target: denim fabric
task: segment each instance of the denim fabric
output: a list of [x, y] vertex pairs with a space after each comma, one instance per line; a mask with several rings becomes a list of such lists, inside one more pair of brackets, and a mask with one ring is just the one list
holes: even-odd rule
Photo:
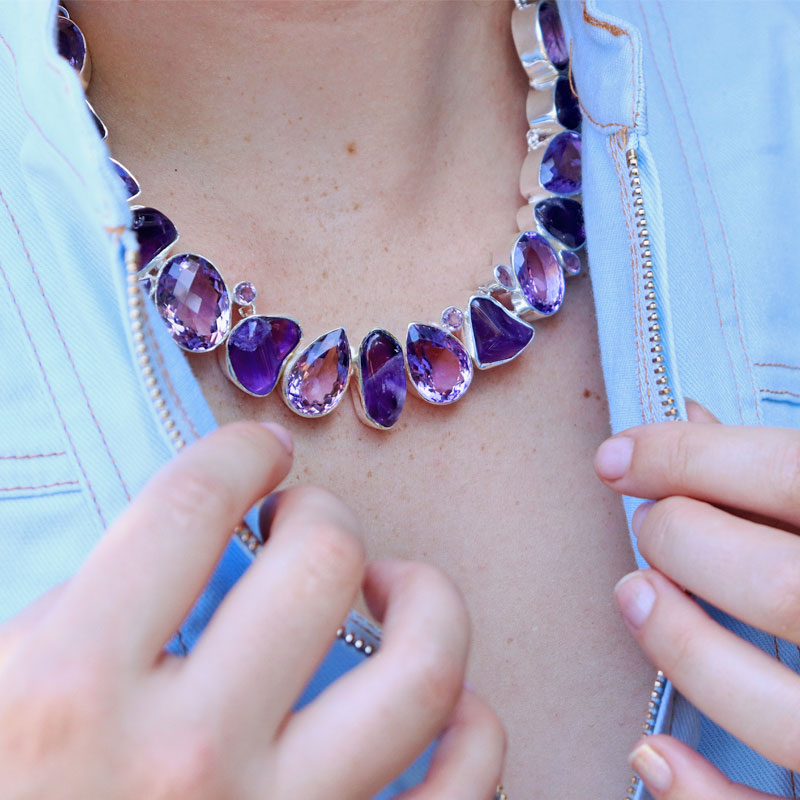
[[[641, 282], [632, 253], [632, 209], [627, 195], [626, 148], [638, 148], [652, 248], [669, 380], [682, 416], [684, 394], [709, 406], [725, 423], [797, 426], [800, 419], [800, 362], [795, 337], [781, 336], [800, 322], [790, 229], [777, 223], [798, 217], [798, 160], [789, 148], [798, 112], [798, 5], [776, 2], [691, 3], [621, 0], [563, 1], [559, 4], [573, 51], [574, 76], [584, 107], [583, 149], [584, 201], [600, 339], [614, 431], [663, 418], [645, 336]], [[128, 204], [87, 111], [77, 77], [54, 49], [55, 0], [0, 2], [0, 101], [4, 110], [0, 143], [0, 329], [3, 367], [0, 388], [0, 619], [13, 615], [49, 587], [68, 577], [146, 479], [174, 454], [136, 365], [127, 314], [122, 260], [124, 249], [135, 247]], [[656, 727], [684, 737], [735, 779], [782, 796], [793, 797], [793, 779], [700, 716], [668, 686]], [[183, 356], [155, 318], [148, 339], [158, 385], [186, 441], [213, 430], [215, 421]], [[191, 647], [226, 591], [249, 564], [251, 556], [234, 540], [173, 648]], [[304, 698], [304, 702], [361, 658], [352, 648], [338, 642]], [[797, 669], [798, 649], [714, 613], [731, 627]], [[428, 762], [426, 757], [378, 797], [384, 800], [419, 780]], [[627, 498], [629, 515], [639, 501]]]

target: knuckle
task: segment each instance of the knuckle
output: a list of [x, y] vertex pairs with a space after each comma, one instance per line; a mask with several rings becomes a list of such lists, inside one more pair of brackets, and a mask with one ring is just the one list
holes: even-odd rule
[[791, 637], [800, 629], [800, 558], [793, 556], [788, 556], [776, 560], [771, 569], [770, 580], [764, 585], [765, 599], [765, 613], [769, 616], [771, 631], [787, 639]]
[[693, 673], [693, 664], [697, 650], [697, 636], [696, 632], [687, 627], [683, 627], [672, 634], [671, 639], [665, 643], [664, 655], [659, 666], [670, 679], [676, 680], [678, 676]]
[[311, 526], [304, 537], [303, 557], [305, 573], [314, 586], [356, 586], [360, 584], [365, 562], [365, 553], [363, 545], [359, 538], [346, 529], [332, 522], [320, 521]]
[[453, 711], [463, 690], [464, 670], [464, 661], [452, 650], [437, 646], [434, 642], [427, 642], [420, 645], [416, 650], [413, 657], [410, 661], [407, 675], [411, 692], [416, 706], [422, 709], [438, 724], [443, 723]]
[[671, 426], [672, 442], [666, 449], [666, 465], [668, 472], [667, 477], [671, 483], [684, 483], [691, 479], [694, 460], [694, 452], [692, 430], [689, 425], [680, 424]]
[[796, 442], [792, 441], [777, 459], [777, 473], [774, 484], [778, 489], [779, 494], [784, 504], [794, 508], [800, 505], [800, 441]]
[[669, 545], [670, 539], [679, 526], [684, 525], [693, 505], [693, 500], [680, 496], [671, 496], [657, 502], [649, 512], [638, 535], [638, 542], [642, 553], [650, 559], [656, 559]]
[[199, 519], [215, 518], [222, 514], [233, 517], [239, 510], [235, 506], [233, 493], [224, 480], [220, 480], [218, 475], [193, 465], [182, 470], [180, 477], [180, 491], [170, 491], [168, 502], [162, 503], [163, 513], [167, 520], [167, 524], [180, 529]]

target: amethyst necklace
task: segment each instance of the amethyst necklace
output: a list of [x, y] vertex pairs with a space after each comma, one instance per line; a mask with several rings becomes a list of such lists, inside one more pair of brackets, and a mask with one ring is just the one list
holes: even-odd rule
[[[295, 413], [306, 418], [324, 417], [338, 406], [352, 382], [355, 407], [360, 419], [371, 427], [388, 431], [398, 422], [410, 385], [425, 402], [446, 406], [460, 400], [471, 384], [475, 368], [483, 370], [512, 361], [529, 346], [534, 336], [533, 320], [554, 315], [563, 304], [566, 276], [580, 273], [585, 234], [581, 201], [581, 113], [569, 71], [569, 52], [554, 0], [515, 0], [511, 32], [530, 85], [526, 106], [528, 152], [521, 169], [520, 190], [527, 202], [516, 215], [520, 233], [514, 238], [507, 263], [495, 265], [486, 284], [477, 288], [464, 307], [449, 306], [436, 323], [410, 323], [403, 345], [392, 333], [379, 327], [370, 331], [356, 349], [342, 326], [306, 342], [299, 322], [291, 317], [256, 313], [257, 291], [247, 280], [229, 289], [219, 270], [206, 257], [192, 253], [170, 254], [178, 240], [178, 230], [165, 214], [152, 207], [132, 205], [132, 227], [139, 244], [139, 281], [148, 293], [176, 344], [189, 354], [215, 351], [223, 372], [242, 392], [264, 398], [279, 386], [284, 403]], [[89, 85], [90, 63], [85, 37], [63, 7], [59, 7], [57, 34], [59, 52], [78, 71], [84, 89]], [[121, 163], [110, 159], [132, 201], [141, 193], [138, 182]], [[107, 138], [107, 128], [86, 101], [102, 138]]]

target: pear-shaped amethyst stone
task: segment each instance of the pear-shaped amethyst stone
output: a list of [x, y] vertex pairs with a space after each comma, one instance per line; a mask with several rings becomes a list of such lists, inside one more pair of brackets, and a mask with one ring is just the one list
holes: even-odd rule
[[59, 15], [57, 22], [57, 46], [59, 54], [78, 72], [83, 68], [86, 56], [86, 42], [83, 34], [76, 24], [70, 19]]
[[563, 269], [570, 275], [575, 275], [580, 274], [582, 267], [581, 261], [579, 255], [575, 252], [568, 250], [564, 250], [560, 253]]
[[155, 293], [156, 305], [171, 335], [182, 348], [192, 352], [208, 352], [223, 342], [230, 329], [231, 323], [230, 298], [223, 279], [212, 263], [199, 255], [182, 252], [166, 261], [158, 275]]
[[439, 328], [429, 325], [414, 323], [409, 326], [406, 344], [408, 369], [413, 384], [422, 398], [434, 404], [449, 404], [458, 400], [467, 391], [473, 376], [473, 367], [468, 353], [459, 340], [451, 334]]
[[535, 206], [534, 213], [538, 222], [553, 236], [571, 249], [576, 249], [582, 247], [586, 240], [582, 205], [576, 200], [558, 197], [550, 197], [538, 202]]
[[570, 195], [581, 191], [581, 137], [579, 133], [572, 131], [566, 131], [559, 134], [552, 139], [545, 152], [540, 168], [540, 183], [545, 189], [556, 194]]
[[564, 275], [554, 250], [543, 237], [531, 230], [520, 235], [512, 253], [512, 263], [520, 289], [526, 301], [536, 313], [546, 316], [555, 313], [560, 307], [563, 301], [565, 286]]
[[227, 340], [228, 363], [233, 376], [246, 391], [257, 396], [266, 396], [273, 390], [279, 379], [284, 362], [300, 342], [301, 330], [297, 322], [289, 318], [255, 315], [246, 318], [234, 328]]
[[520, 319], [490, 296], [472, 297], [469, 307], [469, 319], [476, 363], [482, 369], [504, 363], [516, 357], [528, 346], [534, 335], [534, 328]]
[[370, 332], [362, 342], [359, 353], [359, 365], [361, 373], [361, 399], [364, 411], [368, 419], [380, 428], [390, 428], [398, 421], [406, 400], [407, 388], [404, 358], [402, 348], [397, 339], [385, 330], [377, 329]]
[[140, 261], [141, 269], [145, 269], [155, 257], [177, 241], [178, 237], [177, 230], [172, 222], [161, 212], [154, 208], [148, 207], [132, 208], [133, 220], [132, 229], [136, 234], [140, 250]]
[[558, 70], [562, 70], [567, 67], [569, 60], [569, 54], [563, 29], [562, 23], [556, 3], [550, 0], [540, 3], [538, 15], [539, 22], [546, 53], [549, 59]]
[[110, 157], [110, 162], [122, 181], [127, 193], [129, 199], [131, 199], [140, 193], [140, 187], [137, 180], [134, 177], [121, 163]]
[[321, 336], [309, 345], [292, 364], [284, 380], [284, 398], [290, 409], [304, 417], [320, 417], [329, 413], [340, 403], [349, 382], [351, 359], [349, 343], [344, 328], [339, 328]]
[[575, 130], [580, 127], [582, 118], [581, 111], [578, 98], [572, 89], [569, 78], [562, 76], [557, 81], [555, 86], [554, 95], [555, 106], [558, 120], [561, 125], [568, 129]]

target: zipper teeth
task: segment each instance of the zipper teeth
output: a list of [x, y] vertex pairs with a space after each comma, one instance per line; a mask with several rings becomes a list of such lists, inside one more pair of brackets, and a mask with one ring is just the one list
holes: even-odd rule
[[[643, 728], [643, 734], [645, 737], [651, 735], [654, 731], [656, 721], [663, 697], [667, 682], [664, 673], [659, 670], [650, 695], [647, 714]], [[622, 800], [635, 800], [635, 796], [641, 782], [638, 776], [634, 774], [627, 789], [627, 793]]]
[[660, 401], [665, 417], [672, 419], [676, 418], [678, 413], [666, 370], [662, 341], [660, 321], [654, 278], [651, 247], [638, 164], [638, 155], [635, 149], [629, 149], [626, 154], [635, 222], [638, 232], [638, 245], [641, 274], [644, 292], [647, 327], [649, 336], [650, 358]]

